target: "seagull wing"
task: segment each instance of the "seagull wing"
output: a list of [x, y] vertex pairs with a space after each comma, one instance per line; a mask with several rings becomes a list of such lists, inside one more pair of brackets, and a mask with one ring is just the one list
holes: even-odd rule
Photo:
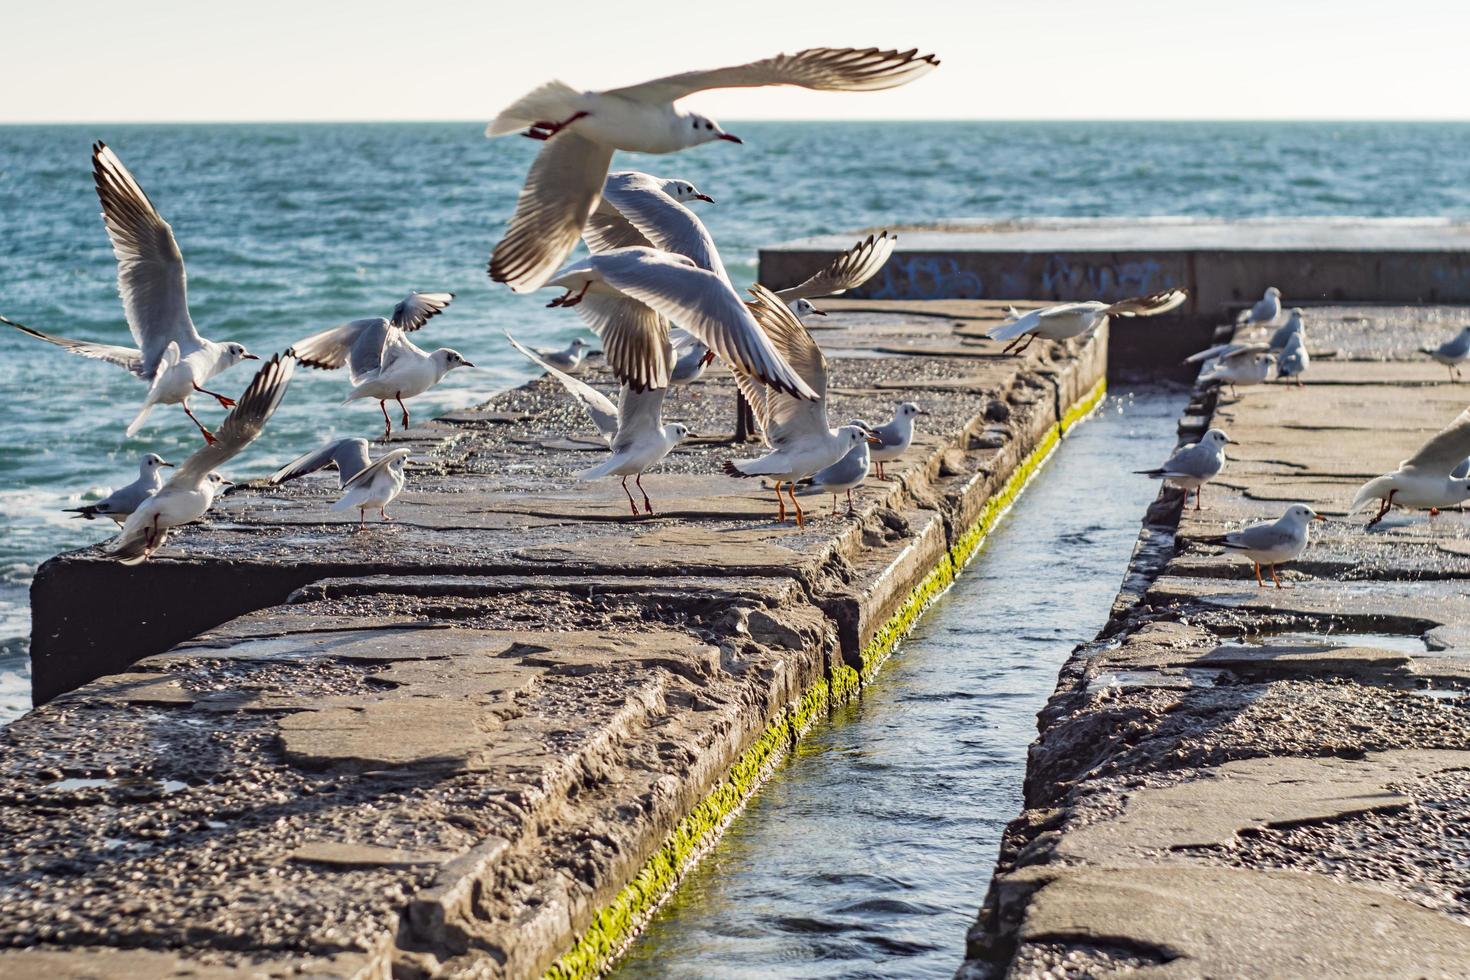
[[609, 177], [603, 187], [603, 196], [653, 248], [688, 257], [698, 267], [729, 279], [712, 238], [703, 223], [694, 212], [669, 196], [651, 176], [637, 172], [623, 172]]
[[716, 274], [697, 268], [685, 257], [644, 249], [631, 248], [593, 256], [590, 261], [609, 285], [649, 306], [663, 317], [677, 322], [713, 350], [725, 363], [753, 375], [763, 383], [806, 398], [819, 398], [818, 393], [788, 364], [727, 281]]
[[282, 400], [295, 368], [296, 359], [288, 353], [284, 358], [279, 354], [273, 356], [256, 374], [234, 408], [215, 431], [217, 442], [199, 449], [183, 462], [165, 487], [192, 490], [213, 470], [239, 453], [257, 438]]
[[[747, 378], [740, 387], [757, 411], [757, 416], [768, 443], [774, 448], [779, 448], [812, 433], [828, 431], [827, 410], [827, 363], [824, 355], [805, 327], [776, 294], [757, 284], [751, 287], [752, 300], [749, 305], [754, 318], [773, 346], [817, 396], [814, 400], [794, 397], [786, 392], [767, 389], [759, 401], [751, 398], [752, 379]], [[748, 373], [733, 365], [738, 380]]]
[[133, 176], [108, 146], [99, 142], [93, 145], [93, 173], [104, 222], [117, 261], [119, 292], [132, 335], [141, 349], [143, 377], [151, 378], [169, 342], [176, 342], [183, 358], [202, 348], [203, 344], [188, 311], [184, 261], [170, 226], [159, 214]]
[[366, 486], [391, 463], [399, 459], [408, 457], [412, 452], [407, 449], [396, 449], [385, 454], [367, 466], [341, 486], [344, 491]]
[[413, 292], [395, 306], [391, 322], [396, 327], [406, 332], [416, 331], [430, 319], [443, 311], [454, 298], [454, 294], [446, 292], [428, 293]]
[[528, 349], [507, 332], [506, 336], [514, 348], [562, 384], [566, 389], [587, 411], [595, 427], [605, 439], [611, 440], [618, 430], [619, 409], [603, 394], [584, 382], [550, 365], [532, 350]]
[[30, 336], [61, 347], [81, 356], [104, 361], [118, 365], [145, 380], [150, 379], [142, 373], [143, 356], [141, 351], [130, 348], [87, 341], [46, 334], [0, 315], [0, 322], [9, 325]]
[[661, 411], [668, 388], [649, 389], [638, 391], [627, 385], [621, 387], [618, 409], [617, 431], [610, 444], [611, 452], [616, 453], [631, 449], [641, 440], [659, 432], [661, 428]]
[[1277, 521], [1252, 525], [1226, 535], [1224, 544], [1228, 548], [1253, 551], [1267, 551], [1290, 543], [1295, 540], [1295, 535], [1289, 530], [1279, 527]]
[[1401, 463], [1401, 469], [1415, 469], [1438, 475], [1447, 475], [1470, 454], [1470, 408], [1458, 416], [1450, 425], [1430, 439], [1411, 457]]
[[845, 48], [811, 48], [746, 64], [711, 70], [687, 72], [603, 93], [652, 104], [669, 103], [702, 90], [787, 85], [827, 91], [874, 91], [900, 86], [932, 70], [940, 62], [931, 54], [918, 54], [917, 49], [906, 51]]
[[601, 339], [604, 357], [618, 379], [639, 389], [667, 387], [673, 366], [673, 358], [668, 339], [669, 325], [661, 314], [646, 303], [613, 287], [588, 290], [574, 308], [579, 317]]
[[1102, 312], [1111, 316], [1151, 316], [1165, 313], [1182, 305], [1188, 297], [1188, 290], [1180, 288], [1167, 290], [1144, 296], [1125, 299], [1107, 306]]
[[1184, 363], [1201, 363], [1214, 359], [1226, 360], [1247, 355], [1252, 355], [1265, 352], [1270, 350], [1270, 345], [1263, 342], [1258, 343], [1230, 343], [1218, 344], [1192, 355], [1185, 359]]
[[531, 168], [506, 234], [494, 248], [488, 271], [494, 281], [506, 283], [516, 292], [530, 292], [542, 287], [574, 248], [598, 200], [613, 152], [611, 148], [579, 136], [574, 132], [564, 132], [547, 141]]
[[888, 260], [896, 244], [896, 235], [890, 235], [886, 230], [877, 236], [870, 235], [840, 255], [825, 267], [798, 285], [775, 292], [782, 301], [789, 303], [799, 299], [836, 295], [858, 286], [874, 276]]
[[295, 344], [289, 349], [304, 366], [322, 369], [335, 369], [348, 365], [350, 382], [357, 384], [382, 367], [385, 348], [396, 329], [383, 317], [355, 320], [310, 336]]
[[339, 487], [368, 466], [370, 459], [367, 440], [359, 438], [349, 438], [330, 443], [301, 455], [270, 476], [266, 482], [270, 485], [279, 485], [335, 464], [339, 474]]

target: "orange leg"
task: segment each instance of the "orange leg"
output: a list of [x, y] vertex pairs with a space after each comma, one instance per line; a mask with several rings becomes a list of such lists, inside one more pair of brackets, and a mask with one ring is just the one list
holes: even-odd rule
[[410, 426], [410, 415], [403, 402], [401, 396], [401, 392], [396, 392], [395, 398], [402, 412], [402, 428], [407, 430]]
[[644, 504], [645, 512], [652, 515], [654, 512], [646, 492], [641, 485], [641, 472], [635, 478], [635, 483], [642, 494], [644, 499]]
[[385, 432], [383, 437], [383, 441], [387, 441], [391, 435], [391, 421], [386, 410], [386, 401], [380, 398], [380, 406], [385, 422]]
[[795, 481], [791, 481], [788, 485], [788, 492], [790, 496], [791, 502], [796, 512], [796, 522], [798, 527], [804, 526], [804, 514], [796, 498], [795, 491]]
[[1277, 588], [1279, 589], [1283, 588], [1282, 584], [1277, 576], [1274, 563], [1268, 566], [1270, 575]]
[[838, 501], [838, 496], [835, 492], [833, 495], [832, 516], [837, 517]]
[[855, 512], [852, 497], [852, 491], [850, 488], [847, 492], [848, 511], [847, 512], [848, 516], [855, 516]]
[[782, 481], [777, 481], [775, 485], [775, 491], [778, 503], [778, 522], [786, 522], [786, 515], [785, 502], [781, 492]]
[[233, 408], [236, 404], [235, 400], [203, 388], [194, 382], [193, 389], [198, 392], [209, 395], [217, 400], [222, 407], [227, 408]]
[[391, 521], [395, 519], [388, 515], [385, 508], [380, 508], [380, 518], [384, 521]]
[[203, 424], [192, 412], [186, 401], [182, 403], [183, 409], [191, 420], [196, 424], [205, 440], [208, 445], [215, 445], [217, 440], [211, 431], [206, 428]]
[[1195, 510], [1200, 511], [1202, 508], [1201, 503], [1202, 489], [1202, 484], [1195, 488]]
[[1253, 561], [1253, 566], [1256, 579], [1259, 587], [1264, 588], [1264, 583], [1261, 576], [1260, 564]]
[[636, 517], [639, 513], [637, 506], [630, 492], [626, 486], [626, 476], [622, 476], [621, 485], [625, 492], [628, 498], [632, 515]]

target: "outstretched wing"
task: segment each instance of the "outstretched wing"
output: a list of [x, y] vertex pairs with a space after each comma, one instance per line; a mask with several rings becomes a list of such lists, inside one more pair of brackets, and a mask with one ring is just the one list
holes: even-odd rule
[[828, 265], [798, 285], [775, 292], [783, 302], [790, 303], [800, 299], [836, 295], [858, 286], [874, 276], [888, 260], [896, 244], [897, 235], [891, 235], [885, 230], [876, 236], [870, 235], [841, 254]]
[[142, 376], [151, 378], [168, 343], [176, 342], [185, 358], [204, 345], [189, 315], [184, 262], [170, 226], [159, 214], [132, 174], [108, 146], [100, 142], [93, 144], [93, 173], [103, 219], [118, 265], [118, 289], [131, 331], [142, 352]]
[[1430, 439], [1411, 457], [1401, 463], [1401, 468], [1412, 468], [1436, 475], [1447, 475], [1470, 455], [1470, 408], [1458, 416], [1450, 425]]
[[703, 223], [694, 212], [665, 193], [656, 179], [641, 172], [622, 172], [608, 177], [602, 191], [603, 197], [647, 242], [631, 244], [648, 244], [654, 248], [688, 257], [698, 267], [729, 279], [712, 238]]
[[533, 163], [506, 234], [494, 248], [488, 272], [493, 280], [508, 284], [514, 292], [529, 292], [541, 288], [573, 250], [598, 200], [613, 150], [568, 130], [547, 141]]
[[618, 430], [619, 409], [603, 394], [584, 382], [567, 374], [549, 364], [533, 351], [527, 348], [507, 332], [506, 337], [517, 350], [563, 385], [569, 393], [583, 405], [600, 434], [610, 441]]
[[276, 354], [259, 370], [235, 406], [216, 430], [216, 442], [199, 449], [181, 464], [166, 487], [179, 487], [192, 490], [213, 470], [243, 450], [259, 436], [266, 423], [279, 405], [295, 369], [296, 358], [289, 354], [284, 356]]
[[756, 388], [755, 380], [737, 366], [732, 365], [743, 393], [754, 409], [767, 441], [773, 448], [779, 448], [795, 437], [828, 430], [827, 405], [827, 363], [825, 357], [805, 327], [775, 293], [757, 284], [750, 288], [752, 299], [747, 306], [772, 345], [816, 396], [815, 400], [795, 397], [788, 393], [770, 388]]
[[280, 485], [334, 464], [339, 472], [339, 487], [369, 465], [370, 459], [368, 444], [364, 438], [349, 438], [330, 443], [301, 455], [270, 476], [266, 482], [270, 485]]
[[428, 320], [442, 312], [454, 298], [454, 294], [446, 292], [432, 293], [413, 292], [395, 306], [391, 322], [395, 326], [406, 332], [413, 332], [423, 326]]
[[1107, 306], [1103, 313], [1112, 316], [1151, 316], [1165, 313], [1182, 305], [1189, 296], [1186, 288], [1166, 290], [1145, 296], [1125, 299]]
[[0, 314], [0, 322], [9, 325], [30, 336], [58, 346], [78, 355], [118, 365], [145, 380], [151, 379], [142, 372], [143, 360], [141, 350], [63, 337], [44, 333], [9, 319]]
[[381, 368], [386, 345], [395, 328], [383, 317], [356, 320], [312, 335], [292, 345], [289, 349], [303, 366], [322, 369], [337, 369], [346, 364], [349, 368], [349, 378], [354, 385]]
[[661, 410], [668, 388], [663, 388], [638, 391], [625, 384], [620, 392], [616, 433], [610, 443], [611, 452], [617, 453], [632, 447], [641, 436], [658, 431], [661, 427]]
[[407, 449], [397, 449], [387, 453], [360, 471], [342, 485], [342, 490], [347, 491], [357, 487], [367, 486], [375, 476], [383, 471], [388, 465], [397, 460], [408, 457], [412, 452]]
[[811, 48], [741, 65], [712, 70], [688, 72], [606, 92], [647, 103], [667, 103], [706, 89], [790, 85], [826, 91], [873, 91], [897, 87], [917, 78], [938, 66], [939, 60], [931, 54], [919, 55], [916, 48], [906, 51], [845, 48]]

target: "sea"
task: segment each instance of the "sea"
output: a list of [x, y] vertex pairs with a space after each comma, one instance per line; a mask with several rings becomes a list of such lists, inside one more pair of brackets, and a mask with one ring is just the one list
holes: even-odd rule
[[[480, 367], [455, 373], [413, 405], [420, 416], [472, 404], [534, 375], [502, 336], [506, 330], [535, 345], [562, 345], [581, 332], [577, 316], [491, 283], [484, 268], [538, 144], [516, 137], [487, 141], [478, 122], [446, 123], [0, 126], [0, 313], [44, 331], [114, 343], [130, 343], [90, 174], [89, 146], [97, 139], [112, 145], [171, 224], [187, 261], [191, 314], [202, 333], [268, 355], [313, 332], [353, 318], [386, 314], [408, 290], [452, 290], [455, 304], [416, 338], [423, 344], [453, 346]], [[718, 203], [701, 209], [735, 281], [752, 281], [759, 246], [808, 235], [937, 219], [1173, 215], [1233, 217], [1305, 216], [1470, 217], [1470, 124], [1423, 123], [869, 122], [728, 122], [746, 144], [716, 143], [664, 159], [624, 155], [614, 164], [692, 180]], [[105, 540], [114, 528], [63, 513], [133, 479], [138, 458], [150, 450], [177, 461], [198, 446], [198, 433], [176, 408], [162, 408], [134, 439], [123, 433], [143, 395], [143, 385], [116, 367], [75, 357], [7, 329], [0, 333], [0, 725], [29, 707], [29, 583], [40, 563], [55, 553]], [[339, 405], [347, 385], [340, 373], [300, 372], [282, 409], [260, 441], [230, 465], [228, 477], [252, 479], [326, 438], [374, 433], [381, 421], [372, 402]], [[216, 382], [226, 393], [244, 388], [248, 371], [239, 367]], [[221, 412], [202, 397], [196, 405], [207, 421]]]

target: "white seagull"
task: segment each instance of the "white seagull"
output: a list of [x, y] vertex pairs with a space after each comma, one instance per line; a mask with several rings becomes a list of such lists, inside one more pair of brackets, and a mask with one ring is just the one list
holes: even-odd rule
[[365, 526], [365, 515], [368, 510], [377, 510], [384, 521], [393, 520], [386, 512], [386, 508], [403, 490], [405, 482], [404, 470], [407, 465], [410, 449], [397, 449], [386, 453], [343, 484], [344, 495], [332, 505], [331, 510], [344, 510], [359, 509], [360, 516], [358, 532]]
[[716, 356], [708, 346], [681, 328], [675, 328], [670, 331], [675, 361], [670, 373], [670, 385], [676, 387], [690, 384], [699, 379]]
[[117, 490], [98, 502], [65, 511], [91, 521], [99, 516], [108, 517], [120, 524], [144, 501], [157, 492], [163, 485], [162, 468], [174, 466], [155, 453], [149, 453], [142, 457], [139, 467], [139, 475], [136, 480]]
[[776, 291], [776, 295], [801, 319], [808, 315], [827, 315], [809, 302], [813, 298], [839, 295], [866, 282], [878, 273], [888, 260], [896, 246], [897, 236], [884, 230], [876, 235], [871, 234], [840, 254], [828, 264], [807, 279], [797, 285]]
[[1465, 327], [1455, 336], [1434, 348], [1421, 348], [1421, 352], [1428, 354], [1432, 359], [1448, 368], [1451, 380], [1456, 381], [1460, 376], [1460, 365], [1470, 357], [1470, 327]]
[[578, 479], [586, 481], [608, 476], [619, 476], [633, 516], [639, 515], [638, 507], [626, 485], [627, 477], [631, 475], [643, 496], [645, 513], [654, 514], [649, 498], [641, 483], [641, 475], [692, 434], [687, 427], [680, 423], [663, 424], [660, 411], [668, 389], [648, 389], [637, 391], [627, 384], [621, 385], [619, 401], [616, 406], [603, 394], [585, 383], [551, 366], [507, 333], [507, 337], [516, 349], [543, 368], [582, 405], [612, 452], [605, 461], [576, 474]]
[[241, 343], [208, 341], [199, 335], [189, 314], [184, 261], [172, 231], [132, 175], [109, 147], [99, 141], [92, 147], [93, 175], [105, 225], [118, 265], [118, 287], [128, 325], [138, 349], [50, 335], [0, 316], [0, 321], [77, 354], [119, 365], [150, 385], [142, 407], [125, 432], [134, 436], [157, 404], [180, 404], [208, 442], [215, 438], [189, 408], [189, 398], [196, 392], [214, 397], [223, 407], [233, 407], [235, 401], [203, 387], [209, 380], [243, 360], [258, 360]]
[[815, 401], [793, 398], [788, 394], [759, 384], [756, 378], [736, 368], [736, 381], [755, 414], [766, 444], [772, 451], [757, 459], [726, 461], [725, 473], [738, 477], [768, 476], [774, 479], [779, 521], [786, 520], [785, 503], [781, 495], [781, 483], [790, 482], [789, 495], [800, 527], [805, 519], [795, 495], [795, 483], [834, 463], [864, 440], [872, 439], [861, 427], [850, 425], [829, 429], [827, 409], [827, 360], [807, 330], [778, 297], [757, 285], [753, 291], [755, 316], [772, 341], [817, 396]]
[[630, 178], [649, 181], [672, 200], [682, 204], [697, 200], [713, 204], [713, 198], [702, 192], [689, 181], [673, 178], [661, 178], [635, 171], [620, 171], [609, 174], [604, 184], [603, 193], [582, 231], [582, 236], [591, 252], [600, 252], [631, 246], [655, 247], [653, 243], [613, 204], [607, 199], [607, 192], [623, 186]]
[[854, 419], [850, 422], [867, 430], [871, 436], [878, 440], [871, 449], [871, 458], [877, 465], [877, 476], [881, 479], [885, 478], [883, 463], [901, 458], [913, 442], [916, 416], [928, 414], [913, 402], [901, 402], [896, 405], [893, 417], [882, 425], [872, 426], [862, 419]]
[[801, 492], [805, 494], [831, 493], [833, 497], [833, 516], [837, 515], [837, 495], [844, 492], [847, 497], [847, 516], [855, 516], [855, 510], [852, 498], [852, 490], [860, 486], [867, 477], [871, 468], [870, 440], [863, 439], [836, 462], [815, 473], [810, 479], [810, 485]]
[[489, 267], [491, 279], [508, 284], [517, 293], [540, 289], [570, 254], [596, 205], [614, 150], [667, 154], [717, 140], [741, 142], [710, 118], [674, 107], [676, 101], [703, 90], [788, 85], [830, 91], [870, 91], [897, 87], [937, 67], [934, 56], [893, 50], [815, 48], [721, 69], [689, 72], [602, 92], [576, 90], [559, 80], [544, 84], [503, 110], [487, 127], [486, 136], [495, 137], [525, 129], [525, 135], [547, 142], [532, 166], [505, 237], [495, 246]]
[[386, 401], [395, 399], [402, 412], [402, 428], [410, 427], [410, 415], [403, 401], [428, 391], [451, 369], [475, 366], [455, 350], [443, 347], [427, 353], [411, 342], [408, 336], [446, 308], [454, 297], [452, 293], [412, 293], [396, 305], [391, 320], [379, 317], [358, 319], [311, 336], [290, 347], [303, 366], [324, 369], [348, 367], [349, 379], [354, 386], [343, 403], [364, 398], [378, 399], [385, 422], [385, 441], [392, 433]]
[[339, 488], [345, 488], [347, 482], [371, 464], [368, 441], [361, 438], [346, 438], [322, 446], [299, 456], [271, 475], [266, 481], [266, 485], [280, 485], [330, 466], [337, 470]]
[[1359, 490], [1349, 511], [1350, 517], [1372, 500], [1380, 500], [1380, 509], [1366, 526], [1372, 527], [1379, 523], [1393, 506], [1429, 510], [1432, 517], [1441, 508], [1458, 505], [1470, 498], [1470, 482], [1458, 471], [1470, 453], [1470, 409], [1466, 409], [1448, 426], [1429, 440], [1411, 457], [1401, 462], [1397, 469], [1368, 481]]
[[1212, 428], [1206, 432], [1198, 443], [1190, 443], [1178, 449], [1161, 467], [1136, 473], [1149, 476], [1185, 490], [1185, 503], [1187, 506], [1189, 489], [1195, 490], [1195, 510], [1201, 510], [1201, 487], [1220, 473], [1226, 461], [1224, 446], [1235, 443], [1222, 429]]
[[1282, 309], [1280, 289], [1272, 285], [1266, 289], [1262, 297], [1248, 310], [1242, 311], [1237, 319], [1237, 324], [1245, 328], [1264, 327], [1274, 325], [1281, 315]]
[[1322, 521], [1326, 519], [1306, 505], [1291, 505], [1280, 519], [1273, 521], [1254, 524], [1222, 536], [1202, 538], [1203, 542], [1222, 545], [1228, 552], [1240, 554], [1252, 561], [1258, 586], [1265, 587], [1260, 571], [1262, 565], [1266, 565], [1277, 588], [1284, 588], [1276, 574], [1276, 565], [1296, 559], [1304, 552], [1308, 544], [1310, 523], [1315, 520]]
[[1270, 379], [1278, 361], [1277, 355], [1269, 352], [1269, 345], [1265, 343], [1237, 344], [1218, 345], [1187, 358], [1186, 363], [1205, 362], [1197, 381], [1201, 385], [1229, 385], [1233, 396], [1238, 396], [1237, 386], [1259, 385]]
[[143, 501], [125, 521], [119, 534], [107, 549], [107, 555], [134, 566], [144, 561], [166, 541], [170, 529], [198, 519], [208, 511], [225, 481], [215, 468], [237, 455], [257, 438], [283, 398], [295, 367], [295, 359], [288, 353], [283, 360], [279, 354], [263, 365], [217, 431], [216, 439], [189, 456], [172, 477], [159, 491]]
[[1292, 337], [1304, 333], [1304, 311], [1300, 308], [1293, 308], [1288, 315], [1287, 322], [1277, 329], [1268, 341], [1269, 347], [1272, 352], [1279, 352], [1285, 349]]
[[544, 362], [563, 371], [574, 374], [581, 373], [585, 368], [585, 357], [590, 352], [592, 345], [582, 338], [575, 338], [565, 348], [557, 349], [538, 348], [537, 353]]
[[1105, 324], [1110, 316], [1153, 316], [1173, 310], [1184, 303], [1188, 295], [1186, 289], [1170, 289], [1146, 296], [1129, 298], [1110, 304], [1098, 300], [1066, 303], [1031, 311], [1023, 315], [1013, 308], [1008, 309], [1010, 320], [992, 329], [987, 335], [990, 339], [1010, 341], [1002, 352], [1019, 354], [1025, 351], [1037, 337], [1058, 341], [1091, 334]]
[[1302, 384], [1301, 377], [1310, 366], [1310, 358], [1305, 345], [1304, 334], [1301, 330], [1290, 336], [1278, 356], [1277, 367], [1277, 379], [1291, 378], [1299, 388]]

